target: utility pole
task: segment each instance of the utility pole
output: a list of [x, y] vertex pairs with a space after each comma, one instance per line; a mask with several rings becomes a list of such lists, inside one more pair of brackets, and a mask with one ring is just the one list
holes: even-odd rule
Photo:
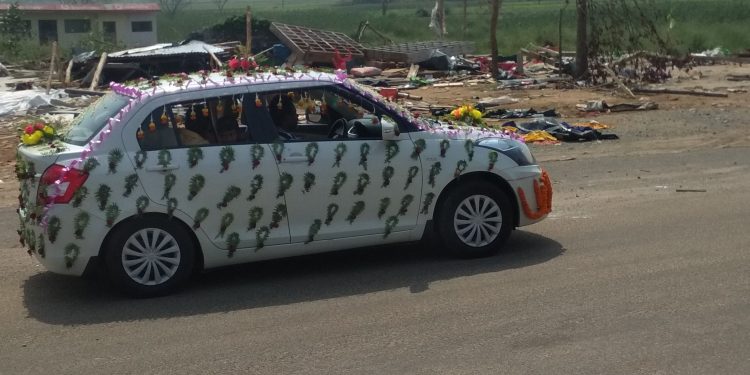
[[588, 26], [588, 0], [576, 0], [577, 18], [577, 32], [576, 55], [576, 79], [583, 79], [587, 77], [588, 73]]

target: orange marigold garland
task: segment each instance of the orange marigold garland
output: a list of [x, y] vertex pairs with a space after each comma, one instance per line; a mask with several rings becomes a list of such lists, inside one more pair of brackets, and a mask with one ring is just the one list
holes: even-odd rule
[[519, 197], [524, 214], [530, 219], [534, 220], [539, 219], [551, 212], [552, 196], [552, 186], [551, 181], [546, 171], [543, 171], [541, 178], [541, 187], [538, 180], [533, 180], [533, 185], [537, 206], [537, 211], [532, 211], [527, 201], [523, 189], [519, 187], [518, 192]]

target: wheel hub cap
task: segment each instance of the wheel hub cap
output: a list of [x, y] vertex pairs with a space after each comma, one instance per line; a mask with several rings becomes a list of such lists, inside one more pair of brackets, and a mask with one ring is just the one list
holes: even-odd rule
[[179, 246], [175, 238], [167, 232], [157, 228], [145, 228], [131, 235], [124, 245], [121, 259], [124, 270], [133, 281], [143, 285], [156, 285], [166, 282], [176, 273], [180, 263], [180, 251]]
[[491, 197], [483, 195], [472, 195], [463, 200], [458, 206], [455, 212], [453, 220], [454, 225], [454, 229], [458, 237], [464, 244], [474, 247], [482, 247], [494, 241], [500, 233], [502, 225], [502, 214], [499, 206]]

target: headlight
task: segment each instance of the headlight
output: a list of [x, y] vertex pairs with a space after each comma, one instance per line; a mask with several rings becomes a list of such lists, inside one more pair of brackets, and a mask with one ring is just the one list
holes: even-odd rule
[[499, 152], [516, 162], [519, 166], [532, 165], [536, 164], [535, 158], [526, 144], [512, 139], [504, 138], [484, 138], [476, 141], [477, 146], [494, 150]]

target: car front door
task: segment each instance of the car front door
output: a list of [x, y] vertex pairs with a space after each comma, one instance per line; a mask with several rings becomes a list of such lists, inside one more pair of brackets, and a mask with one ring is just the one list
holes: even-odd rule
[[[134, 164], [138, 183], [143, 187], [146, 195], [138, 200], [146, 211], [164, 212], [170, 216], [179, 214], [195, 230], [219, 248], [227, 250], [230, 257], [236, 250], [245, 248], [260, 249], [267, 246], [289, 243], [289, 230], [284, 197], [275, 186], [279, 180], [278, 167], [268, 144], [258, 143], [253, 135], [253, 130], [259, 120], [251, 113], [251, 102], [242, 92], [228, 93], [224, 90], [221, 95], [206, 93], [199, 98], [158, 98], [138, 112], [141, 127], [135, 126], [127, 136], [139, 140], [128, 154]], [[227, 140], [221, 135], [224, 119], [237, 126], [237, 138]]]
[[[272, 111], [297, 111], [299, 123], [291, 127], [276, 123], [282, 136], [272, 147], [279, 166], [280, 178], [284, 183], [292, 243], [308, 243], [315, 241], [370, 235], [388, 236], [395, 232], [413, 229], [417, 221], [422, 183], [422, 174], [419, 155], [407, 134], [401, 134], [397, 140], [382, 140], [379, 123], [385, 116], [374, 104], [355, 94], [329, 86], [281, 93], [265, 93], [265, 102]], [[360, 121], [358, 129], [349, 128], [356, 120]], [[277, 123], [280, 116], [273, 116]]]

